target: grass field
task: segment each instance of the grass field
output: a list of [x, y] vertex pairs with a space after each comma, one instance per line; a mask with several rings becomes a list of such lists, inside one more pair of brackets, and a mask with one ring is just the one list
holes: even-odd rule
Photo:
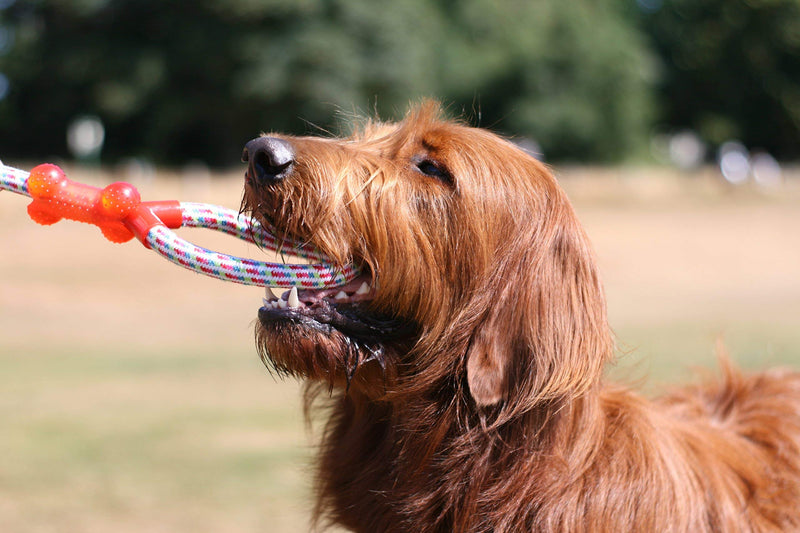
[[[254, 355], [252, 328], [262, 291], [211, 280], [179, 269], [136, 244], [114, 245], [103, 240], [95, 227], [66, 222], [44, 229], [27, 220], [24, 197], [0, 192], [0, 532], [285, 532], [306, 530], [310, 497], [308, 465], [314, 439], [302, 422], [297, 384], [274, 381]], [[689, 376], [688, 368], [714, 366], [714, 342], [722, 336], [735, 362], [747, 368], [800, 363], [800, 186], [797, 175], [780, 191], [765, 193], [749, 189], [729, 190], [710, 175], [676, 176], [661, 170], [564, 170], [559, 173], [597, 250], [622, 358], [613, 372], [629, 379], [648, 377], [648, 391]], [[137, 185], [147, 199], [176, 198], [238, 206], [241, 183], [239, 175], [224, 175], [197, 181], [175, 176]], [[249, 257], [261, 254], [254, 247], [196, 230], [182, 233], [204, 245]], [[71, 177], [100, 184], [120, 177], [76, 171]]]

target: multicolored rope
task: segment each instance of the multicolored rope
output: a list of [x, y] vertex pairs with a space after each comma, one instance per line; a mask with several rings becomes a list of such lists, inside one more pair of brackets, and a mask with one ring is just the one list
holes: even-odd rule
[[29, 173], [24, 171], [3, 165], [1, 160], [0, 163], [0, 189], [4, 189], [13, 192], [27, 196], [29, 196], [27, 184]]
[[[100, 189], [68, 180], [61, 169], [53, 165], [40, 165], [29, 173], [6, 166], [0, 162], [0, 190], [6, 190], [34, 198], [28, 208], [29, 215], [38, 223], [50, 225], [64, 218], [96, 224], [112, 242], [125, 242], [136, 236], [143, 243], [177, 265], [218, 279], [249, 285], [285, 288], [323, 289], [343, 285], [358, 277], [358, 269], [349, 265], [339, 269], [323, 254], [306, 244], [278, 239], [254, 221], [238, 212], [215, 205], [186, 202], [141, 202], [138, 191], [130, 184], [116, 183]], [[171, 229], [190, 227], [213, 229], [255, 244], [265, 249], [288, 254], [317, 263], [313, 264], [283, 264], [259, 261], [218, 253], [195, 245], [179, 237]]]
[[307, 265], [268, 263], [217, 253], [195, 245], [180, 238], [173, 232], [162, 226], [155, 226], [147, 233], [147, 244], [167, 259], [188, 269], [223, 280], [249, 285], [289, 288], [295, 285], [299, 288], [314, 289], [343, 285], [357, 276], [352, 268], [348, 267], [339, 272], [326, 265], [321, 264]]
[[291, 250], [291, 255], [311, 261], [327, 261], [326, 257], [306, 244], [288, 239], [280, 240], [262, 228], [258, 222], [236, 211], [219, 206], [201, 203], [187, 202], [181, 202], [180, 206], [182, 213], [182, 226], [200, 228], [213, 229], [252, 243], [274, 252], [279, 252], [284, 249]]

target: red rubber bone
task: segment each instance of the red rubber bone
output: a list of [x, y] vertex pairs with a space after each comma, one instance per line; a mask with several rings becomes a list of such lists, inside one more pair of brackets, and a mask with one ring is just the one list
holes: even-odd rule
[[102, 189], [69, 180], [58, 166], [50, 164], [41, 164], [31, 170], [28, 180], [28, 191], [33, 200], [28, 207], [28, 213], [35, 222], [44, 225], [51, 225], [63, 219], [67, 219], [96, 225], [101, 229], [102, 233], [109, 241], [117, 243], [127, 242], [135, 236], [146, 245], [146, 237], [149, 230], [156, 225], [164, 225], [173, 229], [179, 228], [183, 222], [180, 205], [178, 201], [156, 202], [142, 202], [139, 192], [133, 185], [122, 182], [113, 183]]

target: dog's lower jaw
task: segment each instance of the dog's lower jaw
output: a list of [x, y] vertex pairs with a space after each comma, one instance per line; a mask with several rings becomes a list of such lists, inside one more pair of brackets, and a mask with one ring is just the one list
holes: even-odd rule
[[300, 310], [269, 310], [262, 308], [259, 313], [259, 322], [256, 327], [257, 347], [262, 361], [280, 376], [289, 376], [327, 384], [330, 390], [341, 388], [346, 392], [357, 391], [373, 399], [383, 396], [396, 378], [396, 363], [399, 353], [403, 353], [408, 339], [413, 339], [414, 327], [406, 323], [378, 316], [369, 317], [356, 312], [347, 305], [339, 309], [328, 309], [323, 316], [307, 314]]

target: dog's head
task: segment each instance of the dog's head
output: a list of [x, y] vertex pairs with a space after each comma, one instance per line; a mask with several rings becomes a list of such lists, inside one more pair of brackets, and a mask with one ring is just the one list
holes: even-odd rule
[[340, 265], [355, 264], [362, 268], [362, 277], [344, 287], [321, 291], [301, 290], [293, 307], [266, 306], [259, 311], [258, 336], [261, 353], [278, 371], [360, 390], [372, 398], [441, 391], [467, 391], [478, 406], [510, 405], [513, 397], [539, 402], [584, 390], [594, 382], [611, 350], [602, 292], [590, 248], [567, 199], [546, 167], [511, 143], [487, 131], [442, 119], [439, 107], [430, 103], [415, 108], [399, 123], [368, 122], [354, 135], [345, 139], [267, 135], [249, 142], [244, 153], [248, 164], [243, 208], [276, 235], [310, 243]]

